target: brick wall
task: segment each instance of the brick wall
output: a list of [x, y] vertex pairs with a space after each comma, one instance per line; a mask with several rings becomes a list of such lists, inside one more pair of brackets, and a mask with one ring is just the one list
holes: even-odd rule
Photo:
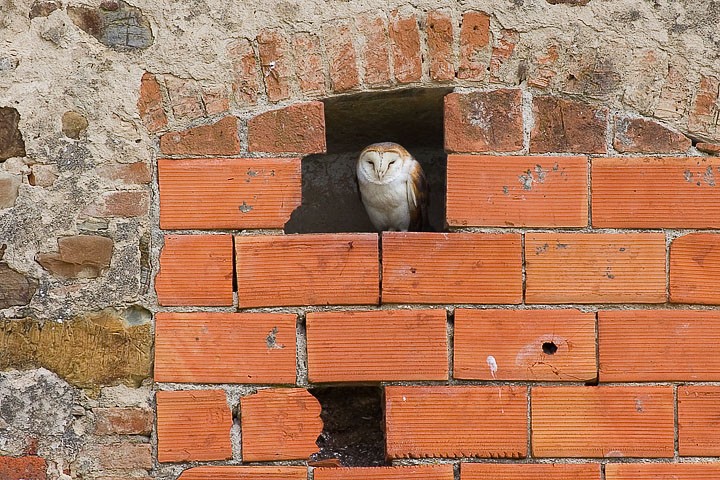
[[[422, 18], [394, 10], [388, 16], [368, 14], [314, 34], [263, 30], [254, 40], [240, 39], [227, 47], [235, 71], [230, 85], [216, 93], [154, 73], [144, 74], [138, 106], [147, 128], [158, 136], [159, 226], [165, 236], [155, 283], [157, 297], [155, 360], [158, 469], [172, 463], [182, 480], [273, 478], [306, 479], [310, 467], [316, 479], [525, 479], [545, 477], [566, 479], [711, 478], [720, 473], [718, 429], [720, 362], [717, 358], [720, 261], [720, 197], [715, 190], [720, 158], [708, 156], [714, 145], [692, 143], [689, 137], [660, 121], [579, 98], [546, 93], [553, 56], [551, 51], [519, 86], [500, 85], [497, 78], [518, 39], [514, 30], [492, 39], [486, 13], [465, 11], [458, 29], [448, 12], [435, 9]], [[406, 87], [456, 86], [444, 99], [444, 148], [447, 153], [447, 232], [283, 234], [283, 227], [302, 200], [301, 158], [326, 151], [326, 127], [322, 99], [341, 93]], [[320, 403], [309, 388], [369, 383], [383, 388], [386, 467], [337, 468], [332, 461], [308, 464], [323, 428]], [[690, 116], [700, 118], [708, 107], [699, 94]]]

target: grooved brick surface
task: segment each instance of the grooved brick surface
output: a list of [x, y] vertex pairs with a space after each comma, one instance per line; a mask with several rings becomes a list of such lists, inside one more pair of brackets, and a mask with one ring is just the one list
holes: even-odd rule
[[569, 386], [565, 387], [533, 387], [531, 392], [532, 416], [532, 441], [533, 455], [539, 457], [672, 457], [674, 452], [674, 399], [672, 386]]
[[326, 151], [324, 105], [320, 102], [309, 102], [290, 105], [282, 109], [274, 110], [259, 114], [248, 121], [248, 150], [252, 152], [285, 153], [298, 153], [303, 154], [322, 153]]
[[644, 464], [627, 463], [611, 464], [606, 465], [606, 480], [706, 480], [720, 477], [720, 464], [700, 463], [684, 463], [680, 464], [656, 463], [642, 463]]
[[581, 227], [588, 225], [588, 157], [493, 156], [449, 155], [447, 178], [447, 221], [450, 226], [545, 227]]
[[531, 303], [661, 303], [666, 300], [666, 284], [665, 235], [660, 233], [593, 234], [579, 233], [528, 233], [525, 237], [526, 281], [526, 302]]
[[462, 463], [460, 470], [460, 480], [487, 480], [491, 479], [514, 480], [536, 480], [541, 479], [564, 480], [601, 480], [601, 465], [596, 463], [578, 464], [497, 464], [475, 463]]
[[678, 391], [678, 439], [679, 455], [684, 456], [720, 456], [720, 440], [718, 433], [720, 426], [720, 386], [679, 386]]
[[241, 308], [265, 306], [305, 305], [327, 305], [377, 304], [379, 295], [378, 239], [376, 234], [311, 234], [307, 235], [269, 236], [236, 236], [238, 299]]
[[155, 287], [160, 305], [193, 306], [228, 306], [233, 304], [233, 288], [232, 284], [233, 268], [233, 241], [231, 235], [165, 235], [163, 248], [160, 254], [160, 268], [155, 281]]
[[453, 458], [466, 457], [521, 458], [527, 455], [527, 391], [525, 387], [503, 386], [389, 386], [385, 388], [386, 406], [386, 438], [388, 459], [440, 457]]
[[155, 317], [155, 350], [154, 379], [159, 382], [216, 383], [291, 384], [296, 380], [296, 358], [295, 340], [296, 316], [292, 314], [269, 313], [171, 312], [158, 312]]
[[594, 227], [625, 228], [720, 228], [720, 196], [715, 182], [720, 180], [720, 159], [700, 157], [681, 158], [659, 157], [642, 158], [594, 158], [592, 162], [592, 221]]
[[314, 479], [317, 480], [453, 480], [454, 476], [453, 471], [453, 466], [449, 464], [442, 464], [440, 465], [394, 466], [385, 467], [331, 468], [318, 468], [314, 470]]
[[382, 303], [520, 303], [522, 298], [521, 245], [520, 235], [513, 234], [435, 233], [407, 232], [384, 232], [382, 236]]
[[164, 229], [233, 229], [256, 228], [282, 228], [292, 212], [301, 202], [301, 164], [299, 158], [277, 159], [231, 159], [212, 158], [179, 160], [158, 159], [158, 170], [160, 198], [160, 226]]
[[454, 328], [454, 377], [459, 379], [496, 380], [590, 381], [596, 378], [595, 325], [595, 315], [574, 310], [512, 310], [484, 309], [480, 310], [456, 309]]
[[212, 124], [195, 127], [183, 131], [166, 133], [160, 137], [160, 149], [163, 154], [170, 155], [233, 155], [240, 152], [240, 144], [238, 136], [237, 118], [228, 116]]
[[620, 311], [602, 311], [598, 313], [599, 335], [600, 381], [720, 381], [720, 358], [715, 354], [720, 343], [720, 312], [712, 311], [666, 310], [624, 310]]
[[448, 380], [446, 313], [444, 309], [427, 310], [396, 310], [329, 312], [315, 312], [306, 314], [308, 362], [308, 374], [311, 382], [345, 382], [419, 380]]
[[231, 413], [227, 403], [225, 391], [219, 390], [195, 390], [193, 391], [160, 391], [156, 392], [157, 412], [157, 434], [158, 438], [157, 457], [159, 462], [226, 460], [232, 458], [232, 447], [230, 437], [232, 422]]
[[178, 480], [307, 480], [307, 468], [303, 466], [201, 466], [185, 470], [178, 478]]
[[241, 398], [240, 413], [242, 432], [242, 452], [243, 462], [304, 459], [319, 450], [315, 442], [322, 431], [323, 423], [320, 417], [321, 407], [317, 399], [304, 389], [299, 388], [263, 389], [254, 394]]
[[670, 301], [679, 303], [720, 304], [720, 290], [718, 286], [720, 282], [720, 235], [704, 233], [694, 233], [675, 238], [670, 247], [670, 262], [669, 273]]

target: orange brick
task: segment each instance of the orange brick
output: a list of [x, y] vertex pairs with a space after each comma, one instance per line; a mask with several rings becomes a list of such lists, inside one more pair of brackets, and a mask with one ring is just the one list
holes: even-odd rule
[[522, 298], [521, 237], [515, 234], [434, 233], [404, 232], [384, 232], [382, 239], [382, 302], [387, 303], [504, 303], [513, 304], [520, 303]]
[[295, 388], [261, 390], [254, 394], [241, 398], [242, 457], [244, 462], [305, 459], [319, 450], [315, 442], [322, 431], [323, 423], [320, 417], [321, 407], [317, 399], [304, 389]]
[[505, 386], [494, 387], [468, 386], [389, 386], [385, 388], [386, 406], [386, 437], [388, 458], [468, 457], [515, 458], [525, 457], [527, 452], [527, 391], [525, 387]]
[[683, 456], [720, 456], [720, 440], [717, 435], [720, 428], [720, 387], [714, 386], [679, 386], [678, 391], [678, 422], [679, 454]]
[[492, 56], [490, 62], [490, 82], [502, 82], [501, 78], [503, 67], [513, 53], [517, 43], [519, 40], [519, 31], [508, 29], [503, 29], [501, 32], [501, 37], [497, 40], [497, 44], [492, 48]]
[[164, 128], [167, 124], [167, 118], [163, 107], [161, 90], [155, 75], [145, 72], [141, 78], [140, 91], [137, 106], [141, 119], [149, 132], [156, 132]]
[[597, 387], [570, 386], [566, 387], [534, 387], [531, 392], [532, 416], [532, 448], [535, 457], [672, 457], [674, 453], [674, 399], [672, 386], [624, 386], [620, 387], [604, 386]]
[[156, 277], [155, 285], [159, 304], [165, 306], [171, 305], [184, 306], [229, 306], [233, 304], [233, 264], [232, 257], [233, 253], [232, 236], [228, 235], [166, 235], [164, 239], [165, 243], [160, 255], [160, 269]]
[[292, 314], [260, 313], [231, 313], [209, 312], [181, 313], [160, 312], [156, 314], [154, 375], [157, 382], [210, 383], [255, 383], [294, 384], [296, 377], [296, 356], [295, 341], [296, 317]]
[[604, 382], [617, 381], [720, 381], [720, 359], [716, 353], [720, 338], [720, 332], [717, 327], [720, 323], [720, 312], [712, 311], [668, 310], [633, 310], [627, 311], [599, 311], [599, 340], [600, 380]]
[[233, 73], [233, 82], [232, 87], [235, 100], [238, 104], [243, 106], [256, 104], [260, 87], [258, 64], [252, 44], [247, 38], [241, 38], [231, 42], [227, 48], [227, 55], [232, 65]]
[[223, 460], [232, 458], [232, 448], [230, 434], [232, 423], [231, 413], [227, 403], [225, 391], [220, 390], [197, 390], [193, 391], [160, 391], [156, 392], [157, 412], [158, 462], [198, 461]]
[[353, 41], [353, 35], [347, 21], [341, 20], [330, 24], [326, 24], [324, 29], [325, 43], [327, 47], [327, 54], [332, 91], [338, 93], [352, 90], [360, 86], [360, 77], [358, 72], [357, 59], [357, 55]]
[[420, 39], [417, 19], [415, 15], [403, 16], [396, 10], [390, 13], [389, 24], [389, 35], [393, 57], [393, 70], [396, 81], [401, 84], [416, 82], [420, 80], [422, 76], [422, 64], [420, 48]]
[[272, 102], [276, 102], [290, 98], [290, 79], [294, 77], [293, 63], [290, 58], [291, 50], [286, 38], [280, 31], [268, 29], [263, 29], [256, 38], [258, 48], [263, 79], [268, 99]]
[[535, 480], [543, 478], [555, 480], [600, 480], [601, 476], [600, 465], [595, 463], [579, 464], [496, 464], [474, 463], [461, 463], [460, 480], [484, 480], [491, 479], [514, 480]]
[[45, 459], [37, 456], [24, 456], [16, 457], [0, 455], [0, 477], [4, 480], [46, 480], [47, 463]]
[[160, 136], [160, 149], [163, 154], [170, 155], [233, 155], [240, 152], [240, 144], [237, 131], [238, 127], [236, 117], [228, 116], [212, 124], [200, 126], [177, 132], [170, 132]]
[[389, 41], [385, 19], [380, 12], [375, 11], [358, 15], [355, 19], [356, 26], [361, 42], [361, 57], [363, 61], [364, 71], [363, 79], [365, 84], [370, 86], [389, 85], [390, 78]]
[[606, 464], [606, 480], [706, 480], [720, 477], [720, 464], [716, 463], [644, 463], [640, 464], [626, 463]]
[[303, 466], [200, 466], [183, 471], [177, 480], [307, 480], [307, 468]]
[[180, 160], [158, 159], [158, 168], [160, 199], [160, 226], [164, 229], [223, 229], [282, 228], [289, 219], [291, 212], [301, 204], [301, 164], [299, 158], [279, 159], [227, 159], [213, 158]]
[[715, 175], [720, 176], [720, 158], [693, 157], [683, 158], [594, 158], [592, 166], [592, 222], [595, 227], [629, 228], [720, 228], [720, 196], [716, 187]]
[[318, 468], [314, 469], [314, 479], [317, 480], [453, 480], [453, 466], [449, 464], [443, 464], [439, 465], [423, 465], [376, 467], [360, 468]]
[[528, 233], [525, 242], [526, 276], [526, 302], [531, 303], [663, 303], [666, 299], [665, 248], [665, 235], [658, 233], [597, 234], [573, 233]]
[[494, 380], [507, 380], [588, 381], [597, 378], [596, 356], [595, 315], [574, 310], [505, 310], [487, 309], [479, 310], [455, 309], [454, 347], [454, 377], [461, 379]]
[[426, 28], [428, 55], [430, 64], [429, 69], [431, 80], [441, 82], [450, 81], [455, 78], [455, 70], [453, 52], [454, 33], [452, 20], [448, 14], [440, 10], [432, 10], [427, 13]]
[[587, 177], [588, 161], [586, 157], [550, 157], [449, 155], [447, 171], [447, 221], [450, 226], [478, 226], [569, 227], [581, 227], [588, 225], [588, 192]]
[[305, 32], [294, 33], [293, 40], [294, 55], [296, 59], [302, 59], [302, 61], [296, 62], [295, 66], [297, 74], [297, 78], [301, 92], [306, 95], [322, 95], [326, 93], [324, 64], [322, 56], [322, 49], [320, 43], [320, 38], [316, 35]]
[[716, 287], [720, 281], [720, 235], [714, 234], [696, 233], [683, 236], [674, 240], [670, 247], [670, 267], [669, 271], [670, 285], [670, 301], [680, 303], [720, 304], [720, 290]]
[[283, 153], [299, 153], [303, 154], [322, 153], [326, 151], [324, 105], [320, 102], [309, 102], [307, 103], [295, 104], [284, 108], [263, 113], [249, 120], [248, 125], [248, 133], [249, 151], [256, 152]]
[[239, 307], [244, 308], [264, 306], [377, 304], [379, 295], [378, 243], [376, 234], [312, 234], [285, 236], [236, 236], [238, 289]]
[[463, 14], [460, 35], [460, 67], [457, 75], [459, 79], [476, 80], [483, 80], [486, 78], [490, 57], [490, 19], [489, 15], [483, 12], [477, 12], [471, 11]]
[[309, 378], [311, 382], [343, 382], [421, 380], [448, 380], [446, 313], [443, 309], [429, 310], [399, 310], [328, 312], [308, 313], [306, 317]]

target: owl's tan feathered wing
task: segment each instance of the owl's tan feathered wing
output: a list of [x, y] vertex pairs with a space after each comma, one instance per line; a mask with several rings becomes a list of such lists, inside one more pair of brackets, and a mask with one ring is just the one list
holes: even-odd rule
[[407, 190], [408, 204], [410, 208], [410, 220], [409, 231], [422, 231], [427, 224], [427, 205], [429, 198], [429, 187], [423, 170], [419, 162], [414, 161], [406, 185]]

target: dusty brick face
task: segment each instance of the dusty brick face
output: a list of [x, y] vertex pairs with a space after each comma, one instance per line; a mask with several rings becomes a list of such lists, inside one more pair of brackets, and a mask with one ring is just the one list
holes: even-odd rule
[[618, 152], [625, 153], [685, 153], [691, 145], [691, 140], [682, 134], [674, 131], [656, 122], [649, 120], [616, 116], [614, 123], [614, 135], [613, 146]]
[[126, 435], [150, 435], [153, 429], [154, 417], [153, 411], [149, 409], [136, 407], [111, 407], [109, 408], [97, 408], [93, 410], [95, 417], [95, 433], [99, 435], [111, 435], [115, 434]]
[[415, 82], [420, 80], [422, 76], [422, 62], [420, 48], [420, 39], [417, 19], [414, 15], [406, 16], [397, 11], [393, 11], [390, 15], [389, 22], [389, 35], [391, 43], [393, 58], [393, 71], [395, 79], [402, 84]]
[[530, 145], [530, 153], [564, 152], [571, 153], [589, 153], [602, 154], [607, 153], [606, 136], [606, 129], [608, 118], [608, 109], [604, 107], [596, 107], [582, 102], [549, 96], [541, 96], [533, 98], [533, 112], [535, 119], [535, 124], [531, 132]]
[[544, 89], [548, 88], [553, 80], [557, 76], [559, 69], [558, 63], [559, 57], [559, 47], [553, 44], [548, 46], [543, 54], [535, 53], [532, 60], [527, 80], [529, 86]]
[[24, 456], [20, 457], [0, 456], [0, 477], [4, 480], [46, 480], [46, 475], [47, 465], [45, 459], [35, 456]]
[[475, 92], [467, 94], [451, 93], [445, 97], [445, 151], [462, 153], [477, 152], [512, 152], [523, 148], [522, 94], [520, 90], [508, 89], [501, 89], [490, 92]]
[[427, 13], [426, 26], [427, 43], [429, 62], [429, 68], [430, 78], [434, 81], [443, 82], [455, 79], [455, 66], [453, 48], [454, 38], [453, 23], [449, 14], [441, 10], [432, 10]]
[[497, 40], [497, 44], [493, 47], [489, 70], [491, 82], [499, 82], [501, 79], [503, 66], [512, 55], [516, 45], [520, 37], [517, 31], [509, 29], [502, 29], [500, 38]]
[[286, 38], [280, 31], [274, 30], [262, 30], [256, 39], [260, 60], [260, 65], [265, 86], [266, 93], [270, 102], [276, 102], [290, 98], [291, 88], [290, 82], [295, 73], [293, 69], [293, 65], [290, 46]]
[[149, 204], [149, 196], [148, 192], [142, 191], [116, 191], [103, 193], [97, 202], [96, 202], [84, 211], [87, 215], [99, 217], [125, 217], [125, 218], [142, 216], [148, 214]]
[[694, 303], [716, 305], [720, 304], [720, 293], [716, 287], [717, 283], [720, 279], [720, 234], [691, 233], [675, 239], [670, 246], [670, 270], [669, 275], [670, 301], [678, 303]]
[[200, 98], [200, 93], [196, 82], [192, 80], [175, 77], [170, 75], [165, 75], [165, 85], [168, 93], [172, 114], [176, 121], [180, 121], [187, 122], [201, 117], [205, 114], [203, 105]]
[[390, 56], [389, 41], [386, 20], [384, 16], [374, 12], [361, 14], [356, 18], [355, 23], [361, 42], [361, 55], [364, 72], [363, 75], [363, 82], [369, 86], [375, 86], [388, 85], [390, 82]]
[[716, 156], [720, 155], [720, 144], [703, 142], [698, 142], [696, 148], [700, 151], [706, 153], [710, 155]]
[[296, 104], [282, 109], [270, 111], [259, 115], [251, 119], [248, 123], [248, 134], [249, 150], [255, 152], [282, 153], [322, 153], [326, 151], [324, 105], [320, 102], [310, 102], [308, 103]]
[[474, 80], [478, 81], [487, 78], [490, 58], [490, 19], [489, 15], [483, 12], [477, 12], [471, 11], [463, 14], [460, 35], [460, 63], [457, 78], [467, 80]]
[[329, 66], [329, 72], [331, 83], [331, 88], [333, 92], [339, 93], [355, 89], [360, 86], [360, 79], [357, 64], [357, 55], [353, 41], [353, 36], [348, 22], [340, 21], [324, 27], [325, 44], [327, 51]]
[[299, 85], [300, 91], [304, 94], [309, 96], [322, 95], [326, 93], [324, 62], [322, 56], [322, 50], [319, 36], [305, 32], [298, 32], [293, 37], [293, 42], [296, 74]]
[[199, 126], [182, 131], [166, 133], [160, 137], [160, 151], [167, 155], [233, 155], [240, 152], [240, 144], [237, 131], [238, 127], [237, 118], [233, 116], [228, 116], [210, 125]]
[[167, 124], [167, 117], [164, 110], [161, 90], [155, 75], [145, 72], [141, 78], [140, 93], [137, 106], [141, 118], [146, 128], [151, 132], [156, 132], [163, 129]]
[[99, 463], [102, 468], [108, 470], [149, 470], [153, 467], [152, 444], [123, 442], [101, 446], [99, 452]]
[[688, 120], [688, 129], [692, 132], [707, 136], [711, 139], [717, 139], [720, 129], [720, 100], [717, 95], [720, 90], [720, 81], [717, 77], [702, 76], [694, 101], [690, 109]]
[[250, 40], [242, 38], [236, 40], [229, 44], [227, 48], [228, 56], [231, 62], [233, 70], [233, 79], [232, 88], [236, 104], [243, 106], [256, 104], [260, 87], [258, 64], [252, 44]]
[[43, 267], [57, 275], [70, 278], [93, 278], [98, 276], [109, 267], [115, 242], [111, 238], [95, 235], [76, 235], [74, 236], [62, 237], [58, 239], [58, 252], [44, 253], [38, 254], [37, 260]]
[[98, 175], [106, 179], [116, 181], [125, 184], [146, 184], [150, 182], [152, 178], [150, 169], [147, 163], [143, 162], [136, 162], [128, 164], [110, 164], [101, 166], [96, 169]]

